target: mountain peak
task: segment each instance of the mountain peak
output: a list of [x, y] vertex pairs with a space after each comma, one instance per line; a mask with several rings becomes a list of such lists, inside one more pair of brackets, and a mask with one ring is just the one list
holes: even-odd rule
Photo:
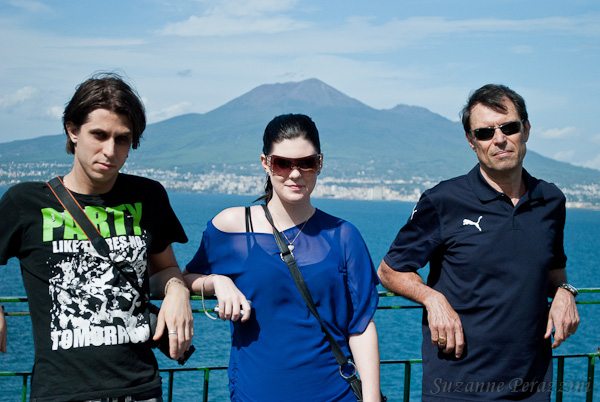
[[313, 78], [297, 82], [288, 82], [262, 85], [235, 99], [224, 106], [247, 107], [266, 107], [280, 105], [283, 103], [303, 103], [318, 107], [335, 107], [348, 108], [365, 107], [367, 106], [355, 99], [351, 98], [339, 91], [319, 80], [315, 78]]

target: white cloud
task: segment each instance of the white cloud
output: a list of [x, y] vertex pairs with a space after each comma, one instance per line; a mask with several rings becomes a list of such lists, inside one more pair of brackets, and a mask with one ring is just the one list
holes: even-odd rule
[[38, 92], [37, 89], [29, 86], [27, 86], [17, 90], [16, 92], [12, 93], [0, 98], [0, 108], [5, 109], [9, 109], [22, 104], [32, 99], [36, 94]]
[[298, 0], [220, 0], [218, 4], [209, 11], [212, 14], [227, 14], [239, 16], [257, 16], [262, 14], [269, 13], [288, 11], [294, 8], [294, 7]]
[[[554, 35], [577, 35], [600, 36], [600, 29], [596, 29], [597, 20], [590, 17], [558, 17], [521, 20], [501, 19], [454, 19], [443, 17], [388, 18], [383, 24], [380, 19], [368, 17], [348, 17], [343, 23], [326, 26], [318, 26], [298, 18], [298, 9], [294, 10], [295, 1], [251, 1], [220, 1], [202, 13], [192, 15], [185, 20], [166, 24], [157, 34], [166, 36], [223, 38], [255, 34], [282, 34], [279, 38], [272, 36], [266, 41], [243, 40], [239, 43], [225, 43], [221, 47], [226, 49], [242, 47], [242, 53], [249, 47], [256, 55], [256, 46], [261, 53], [294, 51], [300, 53], [307, 48], [313, 53], [345, 54], [385, 54], [412, 46], [439, 45], [438, 41], [450, 37], [515, 33]], [[522, 55], [535, 53], [535, 48], [530, 45], [521, 45], [510, 48], [511, 52]], [[284, 33], [295, 33], [302, 40], [294, 40], [294, 45], [289, 45], [290, 35]], [[201, 46], [211, 46], [205, 42]]]
[[556, 128], [552, 129], [544, 130], [540, 133], [540, 138], [553, 140], [558, 139], [563, 139], [575, 137], [577, 136], [576, 127], [566, 127], [561, 129]]
[[85, 37], [79, 36], [77, 37], [73, 37], [62, 39], [63, 45], [65, 47], [69, 47], [73, 49], [82, 48], [86, 49], [93, 48], [122, 48], [133, 47], [145, 44], [147, 42], [143, 39], [131, 38], [114, 38], [92, 37]]
[[586, 167], [600, 170], [600, 154], [595, 157], [595, 158], [590, 160], [583, 163], [582, 166]]
[[19, 118], [25, 118], [31, 120], [42, 120], [54, 123], [54, 121], [61, 120], [64, 107], [58, 106], [51, 100], [52, 96], [48, 91], [35, 88], [31, 86], [27, 86], [17, 90], [13, 93], [7, 95], [0, 99], [0, 110], [6, 111], [11, 116], [22, 116]]
[[292, 9], [297, 1], [291, 0], [256, 0], [250, 1], [234, 0], [220, 2], [215, 6], [209, 9], [199, 17], [192, 14], [186, 21], [167, 24], [159, 33], [165, 35], [182, 36], [186, 37], [195, 36], [230, 36], [243, 34], [256, 33], [270, 34], [291, 31], [306, 28], [308, 24], [286, 16], [284, 12]]
[[46, 116], [51, 117], [49, 118], [61, 120], [63, 114], [64, 108], [59, 106], [51, 106], [46, 108], [45, 112]]
[[[0, 98], [27, 85], [39, 89], [34, 99], [8, 110], [2, 128], [17, 120], [21, 125], [44, 119], [53, 130], [62, 110], [52, 107], [67, 102], [77, 84], [98, 69], [121, 68], [137, 80], [137, 89], [155, 103], [147, 105], [149, 121], [158, 121], [178, 114], [211, 110], [261, 84], [317, 77], [348, 95], [376, 108], [390, 108], [400, 103], [424, 106], [455, 121], [469, 91], [487, 82], [505, 82], [525, 96], [534, 116], [547, 127], [576, 126], [580, 139], [596, 131], [588, 129], [589, 123], [577, 118], [577, 114], [592, 116], [599, 103], [585, 100], [586, 90], [599, 86], [583, 56], [597, 61], [598, 52], [589, 50], [578, 57], [561, 58], [572, 48], [597, 44], [600, 13], [590, 10], [556, 13], [561, 18], [545, 18], [537, 11], [520, 13], [518, 17], [478, 18], [482, 15], [498, 15], [489, 10], [482, 14], [474, 7], [470, 12], [450, 13], [438, 7], [414, 13], [400, 5], [363, 7], [360, 0], [345, 2], [304, 2], [289, 0], [162, 0], [148, 3], [146, 12], [154, 18], [114, 19], [108, 31], [102, 25], [110, 15], [110, 7], [97, 7], [97, 15], [57, 2], [45, 2], [56, 9], [57, 16], [36, 21], [30, 14], [23, 18], [20, 14], [0, 16], [0, 47], [6, 56], [2, 62], [3, 76], [16, 78], [0, 84]], [[546, 156], [561, 150], [564, 142], [556, 139], [576, 135], [563, 128], [535, 136], [545, 148]], [[42, 4], [31, 0], [8, 0], [16, 4]], [[561, 115], [564, 110], [572, 110], [571, 118], [547, 118]], [[549, 57], [561, 61], [560, 68], [545, 61]], [[122, 14], [137, 11], [132, 6]], [[595, 40], [586, 40], [585, 35], [596, 36]], [[517, 55], [534, 52], [535, 57]], [[576, 101], [579, 105], [576, 110], [570, 109]], [[579, 142], [572, 147], [586, 147]], [[557, 83], [549, 89], [547, 82]], [[27, 132], [40, 132], [36, 127]]]
[[532, 46], [522, 45], [521, 46], [517, 46], [513, 48], [512, 49], [514, 53], [519, 54], [529, 54], [533, 53], [533, 49], [534, 50]]
[[596, 17], [590, 15], [582, 17], [556, 17], [523, 19], [497, 19], [493, 18], [487, 19], [469, 19], [461, 21], [449, 22], [450, 25], [455, 25], [462, 30], [488, 31], [489, 32], [509, 31], [532, 32], [536, 31], [559, 32], [569, 32], [597, 36], [600, 32]]
[[185, 101], [167, 107], [160, 110], [154, 111], [150, 111], [147, 113], [148, 117], [148, 122], [152, 123], [168, 119], [173, 117], [192, 112], [192, 103]]
[[565, 162], [573, 162], [576, 154], [576, 150], [566, 150], [557, 152], [553, 155], [553, 159], [554, 159]]
[[49, 6], [40, 1], [28, 0], [14, 0], [7, 2], [12, 6], [23, 9], [27, 11], [37, 13], [50, 11], [51, 9]]
[[[596, 18], [589, 17], [569, 18], [558, 17], [521, 20], [513, 19], [476, 18], [468, 19], [453, 19], [442, 17], [429, 16], [425, 17], [413, 17], [405, 19], [393, 19], [386, 23], [378, 26], [374, 25], [373, 20], [369, 18], [354, 18], [348, 19], [347, 27], [352, 27], [353, 32], [368, 37], [375, 34], [378, 40], [383, 40], [387, 43], [386, 37], [398, 43], [407, 43], [419, 42], [427, 38], [437, 37], [460, 34], [473, 35], [480, 33], [497, 33], [532, 32], [562, 34], [573, 34], [595, 36], [600, 35]], [[534, 48], [528, 45], [523, 45], [512, 48], [516, 53], [531, 53]]]

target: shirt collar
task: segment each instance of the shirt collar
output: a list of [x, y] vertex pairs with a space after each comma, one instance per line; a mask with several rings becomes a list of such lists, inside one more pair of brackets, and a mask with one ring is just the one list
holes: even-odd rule
[[[500, 197], [502, 193], [493, 188], [485, 179], [481, 173], [479, 164], [477, 164], [467, 175], [468, 180], [474, 192], [481, 202], [488, 202]], [[538, 185], [538, 181], [534, 178], [523, 168], [523, 179], [526, 185], [526, 193], [522, 196], [522, 201], [538, 199], [544, 199], [544, 194], [542, 188]]]

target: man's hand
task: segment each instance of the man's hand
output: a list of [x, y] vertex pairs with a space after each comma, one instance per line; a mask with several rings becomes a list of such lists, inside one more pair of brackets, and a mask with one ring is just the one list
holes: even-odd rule
[[193, 335], [193, 318], [191, 310], [189, 291], [184, 281], [173, 252], [172, 246], [170, 244], [163, 252], [149, 255], [150, 288], [153, 295], [164, 299], [157, 320], [157, 326], [153, 340], [159, 340], [164, 331], [168, 331], [169, 341], [170, 357], [175, 360], [182, 356], [184, 352], [189, 349]]
[[422, 278], [415, 272], [402, 272], [396, 271], [389, 267], [383, 260], [378, 268], [378, 274], [383, 286], [396, 294], [423, 305], [427, 311], [432, 343], [443, 349], [444, 353], [451, 354], [453, 352], [456, 358], [461, 358], [465, 344], [462, 323], [459, 316], [451, 306], [443, 294], [424, 284]]
[[576, 333], [580, 320], [573, 294], [565, 289], [558, 288], [552, 302], [548, 318], [547, 329], [544, 338], [549, 339], [552, 334], [554, 328], [554, 341], [551, 348], [556, 348], [570, 336]]
[[449, 354], [454, 353], [456, 358], [461, 358], [465, 344], [462, 324], [459, 316], [440, 292], [433, 292], [423, 303], [427, 311], [432, 343], [442, 349], [444, 353]]
[[182, 356], [184, 352], [189, 349], [193, 335], [193, 317], [189, 300], [189, 291], [182, 281], [177, 281], [171, 283], [162, 303], [158, 318], [156, 330], [153, 339], [156, 340], [160, 339], [164, 331], [168, 331], [169, 337], [169, 347], [170, 357], [175, 360]]

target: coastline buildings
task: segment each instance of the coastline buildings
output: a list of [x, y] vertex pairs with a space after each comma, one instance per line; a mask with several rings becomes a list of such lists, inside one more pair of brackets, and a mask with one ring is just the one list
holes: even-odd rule
[[[329, 176], [325, 173], [320, 178], [312, 196], [321, 198], [384, 201], [393, 201], [416, 202], [423, 191], [435, 185], [440, 179], [416, 177], [392, 180], [361, 177], [351, 178], [340, 178]], [[228, 173], [227, 169], [215, 170], [205, 173], [180, 172], [176, 170], [148, 169], [136, 169], [125, 165], [124, 172], [151, 178], [160, 182], [170, 191], [197, 193], [217, 193], [258, 196], [263, 193], [264, 177], [260, 171], [246, 174]], [[45, 181], [54, 176], [67, 174], [71, 164], [40, 163], [20, 163], [0, 164], [0, 186], [6, 187], [24, 181]], [[584, 184], [557, 184], [567, 197], [567, 208], [600, 209], [600, 183]]]

